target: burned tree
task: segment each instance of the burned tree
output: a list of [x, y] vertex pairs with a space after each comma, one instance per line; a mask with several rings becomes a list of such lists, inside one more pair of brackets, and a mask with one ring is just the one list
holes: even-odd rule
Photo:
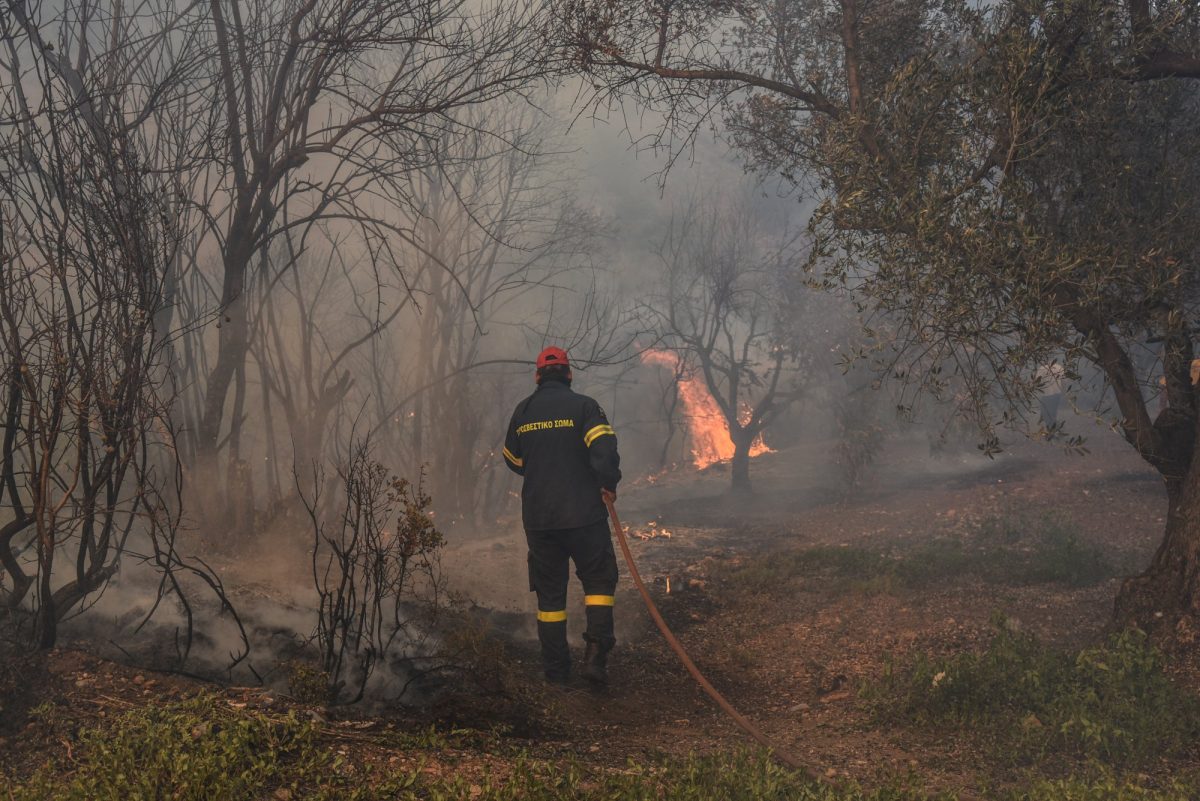
[[[252, 364], [259, 377], [268, 493], [271, 509], [286, 510], [294, 500], [289, 483], [280, 479], [296, 469], [305, 477], [313, 464], [323, 461], [328, 443], [337, 433], [337, 416], [356, 384], [355, 359], [381, 339], [412, 302], [411, 293], [386, 281], [371, 253], [358, 251], [324, 226], [314, 222], [280, 239], [269, 264], [264, 265], [267, 281], [256, 283], [252, 295], [257, 310], [251, 340]], [[277, 444], [276, 418], [281, 416], [291, 453]], [[246, 465], [248, 461], [240, 451], [230, 451], [233, 465]], [[253, 513], [253, 493], [246, 492], [242, 500], [249, 508], [243, 518]]]
[[[358, 231], [367, 246], [388, 252], [392, 241], [408, 240], [407, 232], [387, 207], [407, 207], [407, 173], [430, 162], [426, 141], [440, 138], [455, 127], [454, 111], [522, 88], [541, 71], [530, 26], [534, 25], [532, 6], [471, 11], [461, 1], [376, 3], [357, 0], [280, 1], [248, 7], [212, 0], [209, 9], [216, 60], [211, 65], [217, 115], [211, 126], [219, 150], [211, 153], [211, 164], [228, 165], [209, 206], [221, 235], [221, 283], [216, 303], [222, 319], [215, 360], [204, 380], [204, 402], [197, 428], [197, 453], [202, 462], [213, 459], [226, 423], [228, 392], [245, 368], [253, 321], [248, 315], [246, 289], [258, 254], [280, 235], [312, 218], [335, 219]], [[285, 226], [279, 211], [286, 205], [295, 210]], [[229, 434], [235, 439], [239, 422], [234, 420]]]
[[[995, 425], [1017, 424], [1044, 386], [1044, 366], [1059, 364], [1066, 379], [1078, 381], [1083, 363], [1095, 364], [1116, 400], [1121, 434], [1165, 480], [1169, 516], [1163, 542], [1146, 573], [1125, 583], [1117, 603], [1117, 617], [1151, 626], [1177, 624], [1182, 637], [1191, 637], [1200, 618], [1200, 462], [1194, 459], [1198, 434], [1196, 393], [1189, 376], [1197, 325], [1196, 270], [1200, 217], [1195, 191], [1200, 131], [1193, 78], [1200, 77], [1200, 18], [1195, 4], [1154, 5], [1140, 0], [1094, 0], [1066, 5], [1038, 0], [992, 4], [818, 0], [796, 3], [563, 3], [562, 44], [606, 97], [629, 93], [669, 114], [668, 132], [687, 130], [717, 107], [726, 114], [735, 143], [762, 171], [783, 175], [822, 200], [813, 221], [814, 263], [830, 286], [850, 286], [868, 312], [896, 320], [903, 335], [875, 353], [880, 367], [916, 388], [936, 392], [958, 383], [990, 444]], [[1161, 342], [1167, 404], [1157, 416], [1150, 413], [1155, 376], [1135, 368], [1137, 351], [1148, 341]]]
[[178, 362], [182, 384], [190, 389], [184, 450], [212, 528], [227, 529], [225, 490], [237, 464], [245, 412], [248, 359], [259, 324], [254, 296], [275, 286], [270, 261], [281, 240], [319, 220], [370, 253], [380, 269], [399, 274], [407, 268], [397, 248], [413, 241], [405, 212], [411, 211], [409, 177], [414, 170], [438, 168], [426, 143], [467, 133], [457, 116], [463, 109], [525, 89], [547, 69], [540, 57], [536, 3], [469, 5], [460, 1], [378, 3], [355, 0], [268, 0], [251, 4], [213, 0], [187, 7], [196, 32], [187, 55], [198, 105], [187, 128], [193, 167], [187, 187], [199, 213], [197, 255], [216, 257], [216, 275], [191, 270], [189, 306], [206, 325], [198, 341], [186, 343], [195, 358]]
[[[178, 574], [188, 571], [219, 587], [211, 577], [184, 564], [174, 548], [180, 517], [176, 464], [168, 408], [173, 394], [163, 363], [171, 332], [160, 329], [168, 274], [181, 240], [177, 176], [149, 168], [147, 154], [157, 145], [154, 118], [175, 100], [159, 62], [128, 59], [120, 40], [97, 42], [86, 22], [58, 27], [55, 41], [78, 60], [62, 57], [22, 6], [5, 18], [4, 88], [0, 95], [0, 351], [5, 376], [0, 451], [0, 499], [5, 513], [0, 535], [0, 587], [7, 617], [21, 637], [44, 649], [55, 644], [59, 623], [107, 585], [124, 563], [142, 560], [160, 570], [160, 597], [173, 591], [191, 619]], [[117, 16], [112, 31], [137, 29], [146, 19]], [[170, 14], [166, 28], [151, 26], [149, 38], [170, 36]]]
[[498, 466], [492, 432], [503, 432], [507, 410], [495, 403], [492, 394], [478, 389], [488, 378], [472, 367], [504, 352], [487, 340], [506, 331], [523, 339], [519, 328], [528, 322], [524, 310], [571, 282], [571, 274], [585, 272], [601, 228], [592, 214], [577, 204], [566, 186], [553, 175], [556, 165], [547, 155], [549, 132], [529, 113], [496, 113], [509, 132], [501, 144], [485, 134], [462, 141], [443, 157], [453, 164], [439, 173], [426, 172], [414, 186], [422, 214], [416, 228], [428, 256], [413, 289], [418, 293], [416, 375], [420, 384], [429, 386], [412, 404], [416, 463], [430, 462], [430, 481], [446, 520], [470, 520], [481, 511], [482, 478]]
[[734, 447], [731, 464], [732, 485], [735, 490], [749, 490], [750, 449], [772, 420], [800, 396], [801, 388], [790, 370], [797, 355], [796, 342], [789, 337], [789, 318], [799, 311], [791, 306], [797, 287], [790, 280], [795, 270], [795, 235], [773, 236], [764, 231], [746, 201], [730, 206], [693, 204], [674, 221], [658, 252], [665, 269], [664, 294], [644, 309], [661, 344], [679, 353], [681, 367], [698, 373], [716, 403]]

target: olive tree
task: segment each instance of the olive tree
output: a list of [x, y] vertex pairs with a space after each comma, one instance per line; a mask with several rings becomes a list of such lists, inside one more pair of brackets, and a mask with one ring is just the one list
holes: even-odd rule
[[[882, 0], [566, 2], [559, 9], [559, 43], [594, 88], [597, 104], [630, 96], [665, 113], [664, 137], [686, 136], [714, 112], [723, 115], [732, 141], [761, 173], [781, 176], [816, 203], [812, 266], [823, 283], [853, 289], [869, 324], [881, 319], [894, 334], [859, 352], [917, 391], [958, 393], [991, 444], [997, 425], [1021, 425], [1052, 367], [1076, 385], [1089, 371], [1100, 376], [1116, 400], [1119, 432], [1165, 481], [1168, 515], [1164, 538], [1147, 571], [1123, 584], [1116, 615], [1148, 625], [1173, 624], [1186, 639], [1200, 620], [1200, 465], [1194, 459], [1200, 403], [1189, 376], [1196, 330], [1200, 208], [1193, 188], [1200, 177], [1200, 119], [1194, 78], [1200, 77], [1200, 12], [1194, 4], [1140, 0], [1010, 0], [994, 3]], [[1149, 343], [1161, 354], [1147, 370], [1141, 357]], [[1159, 374], [1164, 377], [1165, 401], [1154, 414]]]

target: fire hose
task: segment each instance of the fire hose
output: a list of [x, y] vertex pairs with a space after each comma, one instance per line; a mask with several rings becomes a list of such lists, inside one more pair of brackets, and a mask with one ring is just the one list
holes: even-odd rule
[[624, 531], [612, 500], [606, 496], [605, 501], [615, 529], [618, 541], [634, 582], [652, 619], [667, 643], [691, 676], [704, 691], [737, 725], [771, 753], [778, 761], [788, 767], [807, 773], [807, 767], [795, 756], [775, 744], [748, 719], [735, 709], [715, 687], [702, 674], [668, 626], [651, 597], [636, 566]]

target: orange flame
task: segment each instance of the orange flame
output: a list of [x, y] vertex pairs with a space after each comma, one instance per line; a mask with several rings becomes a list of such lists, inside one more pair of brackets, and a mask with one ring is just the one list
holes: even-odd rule
[[[693, 463], [699, 470], [715, 463], [732, 459], [735, 449], [723, 414], [702, 380], [689, 371], [679, 372], [679, 358], [674, 352], [667, 350], [647, 350], [641, 354], [641, 362], [667, 368], [679, 377], [677, 386], [680, 399], [684, 407], [683, 416], [687, 427]], [[750, 456], [754, 457], [772, 451], [763, 442], [760, 434], [750, 446]]]

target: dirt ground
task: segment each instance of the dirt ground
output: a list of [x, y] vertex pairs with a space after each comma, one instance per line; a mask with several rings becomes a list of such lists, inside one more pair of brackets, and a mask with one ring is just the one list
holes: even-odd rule
[[[1096, 437], [1087, 456], [1072, 455], [1043, 444], [1021, 443], [993, 461], [971, 453], [931, 462], [920, 442], [903, 442], [889, 449], [865, 486], [849, 497], [819, 468], [806, 469], [804, 451], [764, 455], [755, 464], [756, 497], [745, 502], [721, 494], [721, 474], [701, 479], [706, 497], [679, 481], [638, 488], [625, 498], [626, 526], [645, 531], [648, 520], [671, 531], [672, 537], [633, 542], [643, 572], [654, 578], [664, 613], [707, 676], [772, 739], [826, 776], [848, 776], [868, 782], [916, 768], [936, 788], [955, 789], [969, 797], [979, 778], [972, 766], [982, 757], [950, 738], [913, 738], [913, 732], [876, 729], [857, 703], [857, 686], [882, 672], [886, 659], [900, 661], [918, 651], [937, 654], [981, 648], [992, 634], [991, 616], [999, 611], [1049, 644], [1076, 649], [1103, 639], [1120, 579], [1076, 589], [1058, 585], [996, 586], [965, 578], [922, 590], [892, 588], [884, 592], [831, 592], [819, 578], [790, 584], [786, 594], [762, 591], [725, 596], [709, 576], [713, 568], [755, 555], [825, 545], [903, 551], [906, 545], [977, 530], [984, 522], [1049, 514], [1071, 522], [1083, 541], [1097, 545], [1114, 563], [1133, 571], [1148, 560], [1162, 531], [1165, 497], [1156, 475], [1114, 437]], [[562, 702], [566, 719], [579, 723], [572, 738], [614, 761], [652, 751], [711, 750], [743, 737], [701, 694], [648, 627], [638, 599], [627, 581], [617, 596], [628, 645], [612, 667], [613, 688], [607, 697], [570, 692]], [[1194, 673], [1182, 665], [1180, 679], [1199, 687]], [[816, 448], [807, 454], [814, 465], [823, 463]]]
[[[1166, 500], [1157, 476], [1114, 436], [1101, 431], [1089, 443], [1091, 453], [1079, 457], [1044, 444], [1021, 441], [993, 461], [972, 452], [931, 458], [924, 440], [898, 440], [885, 449], [861, 488], [847, 495], [819, 445], [759, 456], [751, 469], [756, 491], [751, 498], [731, 497], [723, 470], [673, 473], [625, 487], [618, 505], [627, 528], [651, 539], [633, 538], [634, 554], [668, 621], [709, 679], [769, 736], [825, 777], [848, 777], [871, 783], [915, 769], [933, 789], [952, 789], [971, 799], [985, 774], [994, 779], [977, 747], [948, 735], [879, 726], [859, 704], [857, 687], [882, 673], [887, 662], [918, 653], [946, 654], [983, 647], [997, 611], [1052, 645], [1076, 649], [1104, 638], [1119, 578], [1076, 589], [1062, 584], [989, 584], [964, 575], [918, 589], [899, 586], [849, 592], [820, 577], [803, 578], [781, 587], [732, 588], [722, 577], [739, 564], [817, 545], [901, 553], [916, 544], [978, 532], [997, 521], [1053, 514], [1127, 572], [1147, 562], [1161, 533]], [[748, 741], [692, 683], [653, 629], [624, 568], [617, 599], [619, 648], [612, 658], [610, 688], [601, 694], [581, 686], [548, 689], [538, 680], [531, 594], [526, 591], [524, 542], [514, 524], [498, 534], [451, 545], [443, 558], [453, 585], [477, 599], [506, 648], [513, 685], [503, 698], [363, 718], [353, 712], [306, 711], [326, 721], [332, 736], [387, 727], [420, 727], [437, 718], [461, 726], [509, 725], [512, 742], [543, 755], [575, 754], [594, 764], [620, 765], [630, 758], [734, 748]], [[48, 698], [66, 698], [81, 721], [194, 692], [203, 685], [183, 677], [149, 673], [68, 648], [48, 653], [46, 677], [5, 706], [0, 755], [5, 771], [17, 774], [70, 744], [26, 719], [28, 709]], [[286, 696], [253, 688], [223, 689], [231, 703], [274, 709], [297, 707]], [[1196, 668], [1187, 659], [1173, 663], [1176, 679], [1200, 691]], [[374, 760], [403, 758], [377, 745], [360, 746]]]

